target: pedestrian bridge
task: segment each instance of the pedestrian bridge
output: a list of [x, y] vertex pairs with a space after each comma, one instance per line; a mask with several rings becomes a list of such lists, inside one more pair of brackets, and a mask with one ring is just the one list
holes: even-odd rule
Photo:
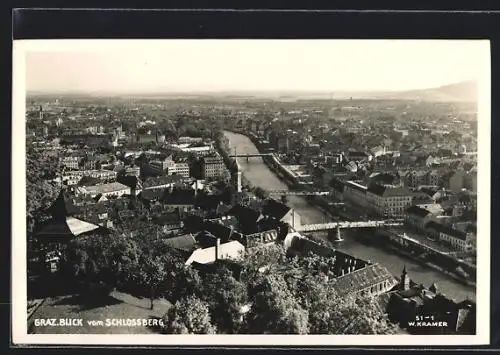
[[399, 220], [373, 220], [369, 221], [343, 221], [326, 223], [301, 225], [294, 228], [297, 232], [305, 232], [324, 231], [334, 229], [364, 228], [375, 228], [380, 227], [399, 226], [403, 225], [403, 221]]
[[279, 190], [270, 190], [267, 192], [271, 195], [283, 195], [304, 196], [319, 196], [330, 195], [330, 191], [299, 191]]
[[234, 158], [242, 158], [259, 157], [270, 156], [273, 154], [271, 153], [253, 153], [249, 154], [239, 154], [229, 155], [229, 157]]

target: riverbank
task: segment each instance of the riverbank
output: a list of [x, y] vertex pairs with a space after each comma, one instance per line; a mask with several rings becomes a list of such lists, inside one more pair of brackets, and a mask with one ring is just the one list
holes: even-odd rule
[[[437, 283], [444, 293], [457, 299], [475, 299], [476, 295], [474, 289], [466, 286], [446, 274], [420, 262], [412, 258], [404, 256], [399, 253], [380, 246], [370, 246], [353, 237], [353, 232], [344, 231], [344, 241], [335, 245], [341, 251], [385, 266], [394, 275], [399, 275], [405, 265], [411, 277], [415, 282], [424, 284]], [[331, 216], [349, 214], [341, 208], [329, 205], [327, 200], [319, 196], [312, 198], [290, 195], [288, 204], [300, 214], [304, 224], [323, 223], [332, 218]], [[289, 185], [282, 179], [261, 159], [251, 159], [247, 162], [245, 158], [238, 158], [242, 173], [254, 186], [258, 186], [267, 190], [284, 190], [289, 189]], [[236, 132], [224, 132], [232, 152], [235, 148], [241, 153], [252, 154], [260, 152], [247, 135]]]
[[[407, 259], [409, 259], [419, 264], [424, 267], [430, 268], [436, 271], [440, 272], [467, 287], [474, 288], [476, 287], [476, 283], [472, 280], [465, 279], [465, 278], [460, 276], [433, 262], [412, 253], [397, 243], [393, 242], [386, 236], [380, 233], [376, 234], [377, 242], [371, 241], [371, 244], [385, 249], [397, 254]], [[362, 234], [358, 234], [356, 238], [362, 242], [366, 242], [368, 239], [368, 237], [364, 237]]]
[[[388, 250], [401, 256], [416, 262], [422, 266], [427, 267], [442, 273], [452, 278], [456, 281], [468, 287], [475, 288], [477, 284], [472, 280], [466, 279], [430, 261], [413, 254], [397, 244], [390, 242], [390, 238], [379, 233], [375, 234], [377, 241], [370, 240], [370, 244]], [[333, 219], [337, 219], [337, 216], [333, 214], [328, 210], [318, 205], [316, 200], [308, 201], [311, 205], [319, 209]], [[355, 238], [362, 242], [366, 242], [367, 238], [361, 237], [362, 233], [358, 233]]]
[[404, 250], [388, 244], [387, 248], [400, 255], [411, 259], [419, 263], [423, 266], [431, 268], [444, 274], [452, 278], [456, 281], [467, 287], [474, 289], [476, 288], [476, 283], [470, 280], [465, 279], [460, 277], [454, 273], [447, 270], [433, 263], [414, 256], [410, 253]]
[[[431, 268], [444, 274], [467, 286], [475, 287], [475, 283], [473, 280], [464, 278], [453, 272], [448, 270], [444, 267], [421, 257], [422, 253], [415, 254], [404, 249], [404, 246], [392, 245], [395, 243], [383, 243], [381, 242], [374, 245], [384, 248], [392, 252], [396, 252], [400, 255], [406, 258], [410, 258], [414, 261], [423, 266]], [[290, 188], [296, 188], [300, 186], [299, 181], [290, 176], [290, 172], [284, 167], [274, 155], [264, 156], [263, 159], [264, 164]], [[331, 210], [331, 206], [324, 206], [319, 198], [305, 198], [306, 202], [312, 207], [318, 209], [331, 218], [334, 219], [341, 217], [346, 218], [345, 214], [340, 211], [335, 211], [335, 215]], [[259, 140], [253, 135], [251, 134], [246, 136], [257, 148], [259, 152], [262, 152], [259, 146]], [[458, 260], [456, 260], [457, 266], [460, 266]], [[238, 134], [243, 134], [239, 132], [235, 132]], [[444, 262], [442, 259], [440, 263]]]

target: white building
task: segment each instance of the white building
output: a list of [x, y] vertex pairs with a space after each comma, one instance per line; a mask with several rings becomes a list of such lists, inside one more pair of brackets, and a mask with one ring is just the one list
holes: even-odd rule
[[66, 156], [66, 157], [60, 159], [61, 166], [62, 165], [72, 169], [77, 169], [79, 168], [79, 164], [81, 160], [81, 158], [76, 156]]
[[117, 182], [112, 183], [92, 186], [84, 186], [76, 188], [76, 193], [80, 195], [87, 196], [94, 198], [99, 195], [107, 197], [107, 198], [112, 197], [120, 197], [126, 194], [131, 194], [131, 189], [127, 186]]
[[170, 175], [176, 174], [181, 176], [185, 178], [189, 178], [190, 174], [190, 170], [189, 165], [187, 162], [177, 162], [179, 163], [174, 163], [174, 165], [170, 166], [166, 169], [167, 174]]
[[99, 179], [103, 182], [112, 182], [116, 180], [117, 176], [117, 172], [110, 170], [81, 170], [77, 171], [71, 171], [65, 172], [63, 176], [62, 175], [62, 180], [66, 185], [70, 186], [78, 184], [82, 177], [86, 176]]

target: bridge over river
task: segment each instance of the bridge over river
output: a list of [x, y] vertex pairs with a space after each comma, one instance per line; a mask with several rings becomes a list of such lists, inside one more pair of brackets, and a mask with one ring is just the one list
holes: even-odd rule
[[391, 227], [400, 226], [404, 224], [400, 221], [392, 220], [372, 220], [368, 221], [344, 221], [332, 222], [313, 224], [309, 224], [301, 225], [295, 228], [296, 231], [301, 232], [307, 232], [322, 231], [334, 229], [340, 229], [363, 228], [375, 228], [386, 227], [393, 226]]
[[[442, 273], [423, 266], [407, 258], [394, 254], [387, 250], [358, 242], [354, 235], [358, 233], [372, 233], [371, 228], [347, 228], [342, 231], [344, 241], [338, 244], [338, 249], [361, 258], [383, 264], [394, 275], [399, 275], [405, 264], [410, 276], [416, 283], [422, 283], [427, 286], [434, 282], [447, 296], [461, 300], [467, 297], [476, 300], [474, 289], [461, 284], [452, 278]], [[261, 157], [252, 158], [252, 161], [247, 163], [246, 157], [237, 158], [246, 179], [253, 185], [261, 187], [266, 190], [288, 190], [288, 186], [282, 181], [266, 166]], [[322, 224], [331, 222], [331, 218], [319, 209], [310, 205], [306, 200], [304, 196], [290, 195], [287, 203], [299, 213], [303, 224]], [[259, 154], [258, 150], [248, 137], [227, 131], [223, 133], [228, 138], [231, 151], [236, 150], [242, 154]]]

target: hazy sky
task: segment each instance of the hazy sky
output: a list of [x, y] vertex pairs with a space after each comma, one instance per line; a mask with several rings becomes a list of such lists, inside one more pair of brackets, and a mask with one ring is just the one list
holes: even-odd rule
[[482, 68], [489, 63], [488, 41], [407, 41], [283, 40], [218, 40], [90, 41], [72, 40], [68, 41], [40, 41], [26, 42], [26, 84], [28, 90], [45, 91], [95, 91], [118, 92], [186, 91], [277, 90], [316, 90], [320, 91], [347, 90], [402, 90], [435, 87], [464, 80], [477, 79]]

